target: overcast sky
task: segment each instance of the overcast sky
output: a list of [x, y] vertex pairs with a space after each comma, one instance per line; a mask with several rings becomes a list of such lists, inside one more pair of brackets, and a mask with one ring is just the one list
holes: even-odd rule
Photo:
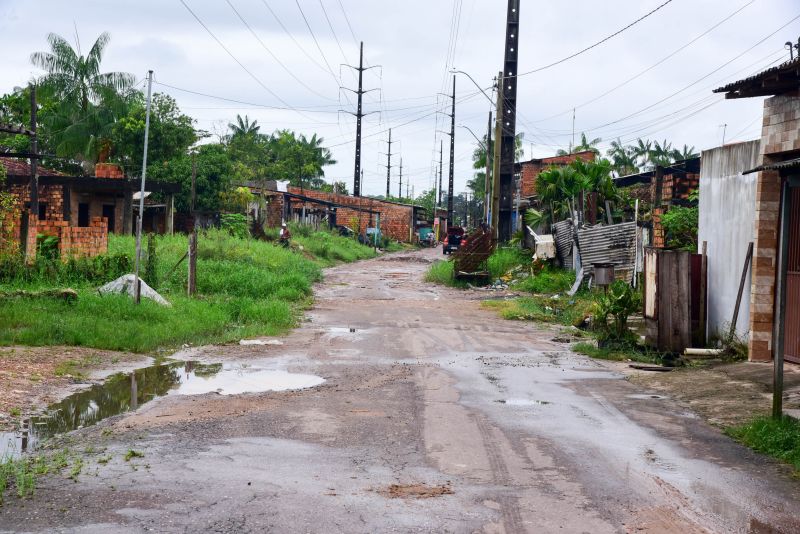
[[[364, 112], [378, 112], [365, 117], [363, 153], [364, 191], [369, 194], [385, 193], [388, 128], [393, 127], [393, 166], [402, 156], [405, 182], [409, 177], [417, 194], [431, 187], [441, 139], [445, 144], [445, 184], [448, 165], [449, 137], [436, 131], [449, 129], [449, 119], [435, 113], [450, 104], [436, 93], [452, 90], [451, 68], [465, 71], [486, 88], [502, 67], [505, 32], [505, 0], [298, 0], [259, 0], [183, 0], [216, 37], [218, 43], [179, 0], [0, 0], [0, 91], [7, 92], [40, 74], [28, 61], [31, 52], [47, 49], [46, 34], [53, 31], [74, 42], [78, 34], [84, 54], [103, 30], [113, 35], [103, 63], [104, 70], [132, 72], [141, 81], [152, 68], [157, 82], [153, 91], [170, 93], [202, 129], [221, 133], [238, 113], [258, 121], [264, 131], [286, 128], [323, 137], [339, 163], [326, 169], [327, 180], [345, 180], [352, 191], [355, 118], [338, 110], [354, 111], [355, 98], [338, 86], [357, 87], [355, 75], [342, 63], [358, 64], [358, 41], [365, 41], [365, 63], [382, 66], [364, 73], [364, 89], [381, 89], [365, 96]], [[615, 138], [631, 143], [641, 136], [704, 149], [720, 145], [727, 124], [726, 142], [759, 137], [762, 99], [726, 101], [710, 90], [788, 59], [783, 43], [800, 38], [800, 2], [796, 0], [674, 0], [647, 19], [578, 57], [519, 78], [519, 132], [525, 132], [525, 156], [544, 157], [570, 145], [574, 107], [576, 130], [603, 139], [603, 146]], [[520, 73], [556, 62], [612, 34], [658, 6], [666, 0], [581, 0], [539, 1], [521, 0]], [[469, 127], [479, 136], [485, 132], [490, 103], [465, 76], [458, 75], [456, 124]], [[476, 141], [465, 128], [456, 128], [456, 192], [463, 191], [472, 173], [470, 156]], [[398, 168], [392, 168], [392, 194], [397, 194]]]

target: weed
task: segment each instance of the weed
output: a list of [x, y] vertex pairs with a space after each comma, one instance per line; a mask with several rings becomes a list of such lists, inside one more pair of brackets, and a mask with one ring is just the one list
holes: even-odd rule
[[70, 471], [69, 478], [76, 482], [79, 474], [80, 474], [83, 468], [83, 462], [82, 458], [78, 457], [75, 461]]
[[140, 451], [132, 450], [134, 449], [129, 449], [124, 456], [124, 460], [127, 462], [134, 458], [142, 458], [144, 457], [144, 453]]
[[571, 288], [575, 281], [575, 276], [574, 272], [559, 269], [549, 268], [545, 268], [539, 273], [528, 277], [515, 284], [513, 288], [522, 291], [538, 294], [553, 294], [562, 293]]
[[440, 260], [433, 263], [425, 274], [425, 281], [447, 286], [452, 286], [455, 284], [454, 275], [454, 265], [452, 261], [444, 261]]
[[625, 361], [629, 360], [644, 363], [661, 364], [664, 360], [663, 355], [635, 346], [629, 346], [619, 345], [607, 347], [599, 347], [595, 344], [590, 342], [581, 342], [576, 344], [572, 348], [573, 352], [591, 357], [597, 359], [616, 361]]
[[11, 408], [9, 414], [13, 417], [18, 417], [21, 415], [21, 411], [20, 408], [18, 408], [14, 407], [16, 408]]
[[759, 417], [746, 424], [726, 429], [726, 434], [747, 446], [759, 452], [772, 456], [793, 466], [796, 471], [800, 471], [800, 421], [787, 416], [780, 419], [765, 417]]
[[111, 456], [104, 456], [97, 459], [98, 464], [106, 465], [107, 464], [112, 460]]
[[532, 264], [530, 255], [521, 249], [517, 248], [498, 248], [488, 259], [486, 263], [486, 267], [492, 278], [497, 279], [505, 275], [515, 268], [520, 266]]

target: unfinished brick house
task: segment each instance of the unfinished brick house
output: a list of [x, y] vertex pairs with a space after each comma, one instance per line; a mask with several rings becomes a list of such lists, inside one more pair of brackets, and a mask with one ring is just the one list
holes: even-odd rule
[[751, 290], [749, 355], [751, 360], [762, 361], [780, 358], [800, 364], [800, 57], [751, 77], [714, 90], [729, 99], [769, 96], [765, 101], [760, 148], [761, 164], [747, 173], [757, 173], [756, 186], [753, 268]]
[[566, 166], [577, 160], [592, 161], [596, 160], [596, 154], [591, 151], [585, 151], [572, 154], [538, 159], [532, 159], [518, 164], [517, 172], [520, 174], [520, 194], [522, 199], [530, 199], [536, 196], [536, 180], [541, 172], [552, 167], [557, 167]]
[[404, 204], [366, 197], [357, 197], [280, 185], [276, 182], [267, 181], [264, 185], [246, 184], [252, 193], [263, 198], [267, 207], [263, 217], [267, 226], [276, 227], [283, 221], [295, 220], [305, 214], [307, 220], [324, 220], [329, 227], [339, 226], [358, 227], [359, 233], [363, 235], [380, 220], [380, 230], [382, 235], [396, 241], [405, 242], [413, 242], [418, 229], [423, 226], [430, 226], [429, 216], [421, 206]]
[[653, 170], [631, 175], [615, 178], [614, 182], [619, 187], [630, 187], [631, 196], [647, 203], [652, 207], [651, 229], [652, 241], [651, 246], [663, 249], [666, 245], [666, 237], [661, 221], [664, 214], [674, 205], [688, 205], [690, 195], [699, 188], [701, 167], [701, 158], [698, 157], [674, 163], [668, 166], [658, 166]]
[[[15, 225], [15, 236], [29, 261], [36, 256], [38, 235], [56, 236], [59, 240], [59, 252], [62, 259], [81, 256], [93, 256], [107, 252], [108, 233], [129, 234], [133, 232], [134, 197], [138, 187], [138, 181], [126, 179], [117, 166], [98, 164], [95, 177], [71, 177], [50, 169], [38, 168], [38, 213], [29, 213], [31, 169], [26, 162], [8, 158], [0, 158], [0, 164], [5, 168], [7, 177], [0, 187], [9, 191], [17, 197], [21, 215]], [[167, 232], [172, 232], [172, 210], [160, 209], [151, 203], [146, 207], [143, 227], [156, 229], [160, 227]], [[169, 206], [173, 205], [173, 196], [179, 189], [179, 185], [154, 182], [147, 182], [148, 192], [159, 192], [165, 195]], [[164, 214], [159, 217], [159, 210]]]

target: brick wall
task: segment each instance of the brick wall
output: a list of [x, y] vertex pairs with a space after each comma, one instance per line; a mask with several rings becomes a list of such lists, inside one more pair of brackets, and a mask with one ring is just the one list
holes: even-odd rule
[[[290, 187], [288, 192], [308, 197], [338, 204], [336, 220], [338, 225], [351, 227], [354, 221], [358, 227], [361, 233], [365, 233], [367, 228], [375, 224], [376, 215], [347, 207], [357, 208], [380, 212], [381, 233], [385, 236], [398, 241], [409, 242], [414, 225], [411, 206], [396, 204], [366, 197], [355, 197], [333, 193], [308, 190], [302, 191], [298, 188]], [[283, 197], [279, 193], [271, 197], [267, 210], [267, 224], [274, 227], [279, 225], [283, 215]], [[299, 209], [303, 203], [299, 200], [291, 199], [292, 209]], [[319, 208], [320, 205], [309, 202], [306, 207], [313, 209]]]
[[596, 155], [592, 152], [580, 152], [580, 153], [533, 160], [521, 163], [521, 198], [529, 198], [536, 195], [536, 180], [541, 172], [553, 166], [565, 166], [579, 159], [586, 161], [595, 161]]
[[[662, 184], [660, 201], [663, 207], [659, 208], [653, 208], [652, 215], [653, 242], [652, 246], [656, 248], [666, 248], [666, 235], [662, 223], [663, 216], [669, 209], [669, 207], [673, 200], [688, 200], [690, 194], [699, 188], [700, 175], [692, 173], [681, 173], [679, 174], [665, 174], [662, 179]], [[655, 204], [659, 201], [656, 197], [656, 181], [654, 177], [650, 186], [649, 196]]]
[[[779, 173], [774, 171], [760, 172], [757, 180], [755, 234], [751, 296], [750, 337], [749, 349], [751, 361], [767, 361], [772, 359], [772, 338], [775, 296], [775, 287], [781, 182]], [[796, 151], [800, 151], [800, 93], [771, 97], [765, 101], [762, 135], [762, 149], [763, 163], [767, 164], [781, 161], [797, 156]]]
[[122, 169], [118, 165], [106, 163], [98, 163], [95, 167], [95, 176], [98, 178], [103, 178], [124, 179], [124, 173]]

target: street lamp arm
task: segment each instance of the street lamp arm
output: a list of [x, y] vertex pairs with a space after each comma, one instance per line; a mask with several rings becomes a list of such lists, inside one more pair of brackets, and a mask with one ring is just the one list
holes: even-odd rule
[[449, 71], [454, 74], [462, 74], [466, 76], [481, 92], [489, 101], [494, 107], [496, 105], [493, 99], [486, 93], [485, 89], [480, 86], [469, 73], [461, 70], [457, 70], [453, 69], [453, 70]]
[[474, 137], [481, 147], [485, 150], [487, 150], [485, 143], [468, 127], [464, 125], [459, 125], [459, 127], [463, 128], [470, 132], [473, 137]]

